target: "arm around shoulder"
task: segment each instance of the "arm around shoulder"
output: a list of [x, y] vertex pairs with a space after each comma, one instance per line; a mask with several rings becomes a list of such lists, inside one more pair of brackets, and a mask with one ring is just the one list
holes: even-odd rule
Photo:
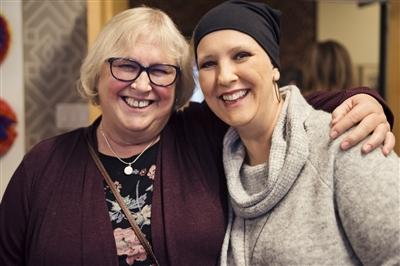
[[357, 87], [344, 90], [330, 91], [316, 91], [305, 96], [306, 100], [316, 109], [321, 109], [328, 112], [333, 112], [336, 107], [337, 107], [346, 100], [358, 94], [367, 94], [376, 99], [381, 105], [384, 111], [387, 120], [392, 128], [394, 123], [394, 116], [388, 105], [386, 103], [376, 90], [370, 88], [364, 87]]

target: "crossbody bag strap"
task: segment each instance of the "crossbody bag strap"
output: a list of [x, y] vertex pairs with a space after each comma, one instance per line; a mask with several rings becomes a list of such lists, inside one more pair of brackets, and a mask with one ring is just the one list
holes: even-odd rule
[[87, 144], [89, 148], [89, 151], [93, 159], [101, 173], [104, 179], [110, 188], [115, 197], [117, 201], [124, 213], [132, 228], [145, 250], [148, 255], [150, 255], [151, 259], [155, 265], [160, 266], [151, 247], [149, 243], [136, 223], [133, 217], [125, 203], [120, 194], [117, 190], [109, 175], [101, 162], [97, 154], [87, 138], [86, 137]]

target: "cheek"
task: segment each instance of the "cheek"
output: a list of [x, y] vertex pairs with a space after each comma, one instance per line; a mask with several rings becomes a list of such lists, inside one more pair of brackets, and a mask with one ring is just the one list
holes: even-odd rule
[[159, 88], [154, 88], [155, 91], [163, 102], [168, 105], [173, 105], [173, 104], [175, 100], [175, 96], [176, 90], [175, 86], [171, 87]]
[[109, 78], [106, 84], [109, 86], [107, 86], [110, 93], [116, 93], [130, 85], [131, 84], [123, 82], [113, 79], [114, 78]]
[[114, 79], [106, 75], [104, 76], [102, 76], [99, 81], [98, 84], [99, 95], [107, 95], [107, 97], [109, 97], [116, 94], [121, 90], [127, 86], [127, 83], [122, 82]]
[[214, 81], [213, 75], [212, 73], [204, 71], [202, 73], [200, 70], [199, 75], [199, 84], [204, 95], [207, 95], [211, 93], [213, 86], [213, 79]]

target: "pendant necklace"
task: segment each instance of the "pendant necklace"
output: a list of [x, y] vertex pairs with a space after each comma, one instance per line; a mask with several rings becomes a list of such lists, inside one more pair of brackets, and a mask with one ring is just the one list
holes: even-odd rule
[[120, 158], [114, 150], [111, 145], [102, 129], [100, 129], [100, 131], [104, 138], [107, 145], [111, 151], [119, 161], [127, 165], [124, 169], [125, 176], [126, 175], [130, 175], [133, 173], [133, 169], [132, 164], [134, 164], [148, 148], [152, 146], [159, 138], [158, 137], [154, 139], [151, 143], [147, 145], [139, 155], [131, 162], [127, 162]]

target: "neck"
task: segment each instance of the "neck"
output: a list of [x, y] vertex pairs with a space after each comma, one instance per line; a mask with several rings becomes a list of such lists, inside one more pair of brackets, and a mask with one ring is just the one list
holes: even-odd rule
[[260, 140], [248, 139], [242, 139], [242, 141], [246, 149], [246, 155], [245, 162], [249, 165], [253, 166], [265, 163], [269, 158], [269, 154], [271, 143], [271, 139], [269, 138], [267, 139]]
[[268, 112], [269, 116], [264, 119], [255, 123], [250, 127], [236, 129], [246, 149], [246, 163], [253, 166], [264, 163], [269, 159], [270, 150], [271, 146], [272, 136], [274, 130], [281, 111], [282, 106], [284, 101], [283, 102], [283, 98], [278, 104], [273, 107], [274, 112]]
[[130, 136], [124, 137], [126, 135], [118, 133], [114, 130], [107, 130], [101, 123], [97, 129], [96, 136], [97, 134], [98, 148], [99, 152], [111, 156], [115, 156], [114, 151], [118, 157], [123, 158], [127, 158], [141, 153], [145, 148], [150, 146], [155, 143], [159, 140], [159, 135], [148, 136], [143, 138], [144, 133], [138, 139], [134, 139]]

